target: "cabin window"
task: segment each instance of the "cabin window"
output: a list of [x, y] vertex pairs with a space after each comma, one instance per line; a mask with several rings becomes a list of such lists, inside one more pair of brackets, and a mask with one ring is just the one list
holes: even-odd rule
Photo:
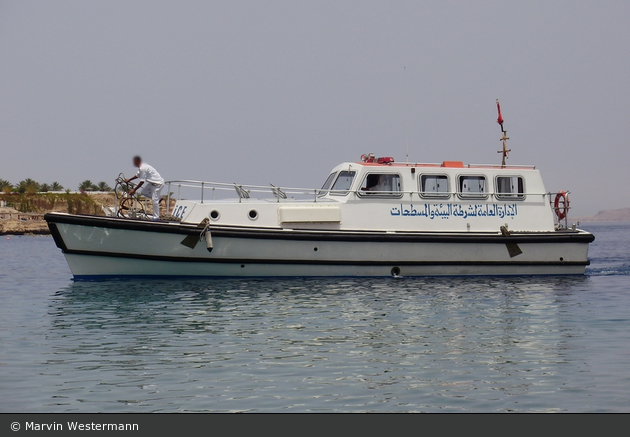
[[336, 195], [347, 195], [352, 185], [356, 172], [354, 171], [340, 171], [338, 177], [333, 185], [331, 190], [331, 194]]
[[330, 189], [334, 180], [337, 175], [337, 172], [334, 172], [329, 175], [318, 194], [319, 195], [325, 195]]
[[487, 198], [486, 180], [485, 176], [463, 175], [459, 177], [459, 193], [461, 197], [472, 198]]
[[446, 198], [450, 197], [448, 180], [448, 176], [444, 175], [422, 175], [420, 179], [420, 193], [422, 197], [441, 198]]
[[507, 200], [524, 199], [525, 195], [524, 188], [524, 181], [522, 177], [518, 176], [498, 176], [496, 179], [496, 195], [497, 199]]
[[399, 174], [385, 173], [368, 173], [363, 180], [359, 193], [362, 196], [380, 196], [399, 197], [402, 195], [401, 190], [401, 178]]

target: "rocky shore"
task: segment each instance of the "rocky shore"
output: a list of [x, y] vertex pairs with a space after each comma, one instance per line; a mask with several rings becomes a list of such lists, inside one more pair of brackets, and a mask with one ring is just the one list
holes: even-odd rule
[[[49, 234], [49, 230], [47, 225], [43, 218], [43, 214], [24, 214], [12, 208], [0, 208], [0, 235], [42, 235]], [[1, 218], [4, 216], [8, 218]]]
[[69, 194], [63, 193], [46, 193], [44, 194], [25, 194], [21, 195], [11, 194], [3, 194], [0, 198], [0, 235], [45, 235], [50, 233], [47, 223], [43, 218], [45, 213], [53, 211], [60, 212], [80, 213], [100, 215], [104, 215], [103, 207], [115, 206], [115, 197], [113, 193], [95, 193], [83, 194], [73, 193]]
[[[0, 194], [0, 235], [47, 235], [51, 233], [43, 216], [48, 212], [63, 212], [81, 214], [104, 215], [107, 210], [115, 205], [115, 197], [113, 193], [106, 193], [99, 192], [82, 194], [76, 193], [52, 193], [24, 195]], [[161, 202], [160, 208], [162, 217], [166, 214], [165, 202]], [[175, 204], [175, 200], [171, 199], [171, 209]], [[147, 208], [150, 208], [151, 202], [147, 199]]]

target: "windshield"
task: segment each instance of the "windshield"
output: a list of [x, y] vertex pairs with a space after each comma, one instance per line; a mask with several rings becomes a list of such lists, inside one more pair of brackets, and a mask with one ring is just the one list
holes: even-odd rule
[[348, 194], [348, 190], [351, 188], [356, 172], [354, 171], [341, 171], [334, 184], [332, 188], [332, 194], [340, 195], [344, 195]]
[[329, 191], [334, 180], [337, 174], [337, 172], [332, 172], [328, 177], [324, 183], [321, 189], [318, 193], [318, 195], [325, 195]]

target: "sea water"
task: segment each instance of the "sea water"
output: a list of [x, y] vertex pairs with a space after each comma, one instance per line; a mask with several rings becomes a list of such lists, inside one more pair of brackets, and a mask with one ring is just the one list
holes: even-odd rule
[[0, 252], [0, 412], [278, 412], [357, 412], [516, 411], [629, 412], [630, 404], [630, 225], [596, 225], [584, 227], [598, 237], [591, 247], [591, 265], [584, 277], [437, 278], [237, 280], [122, 280], [98, 282], [74, 282], [63, 257], [50, 237], [1, 237]]

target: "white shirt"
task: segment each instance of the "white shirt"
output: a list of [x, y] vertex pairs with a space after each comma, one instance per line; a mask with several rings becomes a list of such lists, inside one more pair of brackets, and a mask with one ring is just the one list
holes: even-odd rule
[[136, 174], [136, 176], [141, 180], [156, 185], [164, 185], [164, 180], [158, 172], [150, 165], [142, 162]]

